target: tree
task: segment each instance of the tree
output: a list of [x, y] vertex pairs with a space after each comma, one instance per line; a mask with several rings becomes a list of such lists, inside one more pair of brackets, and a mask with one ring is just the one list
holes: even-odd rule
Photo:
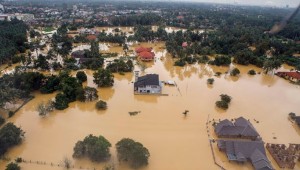
[[40, 116], [46, 116], [48, 113], [53, 111], [54, 109], [54, 104], [50, 99], [46, 104], [44, 103], [40, 103], [37, 108], [37, 112], [38, 111]]
[[100, 162], [106, 160], [111, 156], [109, 152], [109, 149], [111, 146], [110, 142], [105, 138], [102, 136], [97, 137], [92, 135], [88, 135], [83, 141], [79, 141], [75, 144], [73, 156], [75, 158], [89, 157], [88, 158], [93, 161]]
[[34, 67], [37, 68], [41, 68], [43, 70], [48, 70], [49, 68], [49, 63], [46, 58], [46, 57], [40, 54], [38, 57], [38, 59], [34, 61]]
[[221, 101], [217, 101], [216, 104], [217, 107], [222, 109], [226, 109], [224, 110], [228, 109], [229, 103], [230, 103], [232, 99], [229, 95], [223, 94], [221, 94], [220, 97], [221, 97]]
[[104, 110], [107, 109], [107, 103], [104, 101], [101, 100], [97, 102], [96, 105], [96, 109], [100, 110]]
[[10, 162], [12, 163], [10, 163], [7, 165], [5, 170], [21, 170], [20, 166], [16, 163]]
[[84, 89], [81, 88], [77, 90], [77, 100], [82, 101], [80, 102], [93, 101], [97, 99], [98, 99], [98, 94], [96, 93], [98, 93], [97, 89], [96, 89], [92, 87], [87, 87], [89, 86], [85, 87]]
[[121, 59], [115, 59], [112, 63], [108, 64], [109, 65], [105, 68], [107, 69], [114, 73], [119, 72], [131, 72], [134, 66], [133, 67], [133, 63], [132, 60], [129, 60], [125, 62]]
[[60, 81], [59, 77], [54, 75], [47, 77], [45, 82], [43, 86], [42, 86], [40, 90], [42, 92], [40, 93], [47, 94], [52, 93], [57, 90], [59, 89]]
[[281, 62], [280, 60], [276, 59], [268, 59], [264, 62], [263, 67], [264, 71], [265, 69], [265, 73], [267, 73], [274, 70], [275, 69], [276, 69], [280, 68], [282, 63]]
[[68, 108], [69, 100], [66, 95], [62, 93], [58, 93], [55, 98], [54, 107], [58, 110], [63, 110], [67, 108]]
[[95, 41], [91, 41], [90, 46], [91, 44], [91, 51], [90, 49], [91, 54], [91, 58], [96, 58], [100, 57], [99, 47], [99, 43]]
[[222, 101], [224, 101], [228, 103], [230, 103], [232, 99], [232, 97], [226, 94], [221, 94], [220, 96]]
[[214, 79], [213, 78], [209, 78], [208, 80], [207, 78], [207, 83], [211, 85], [214, 83]]
[[81, 81], [80, 83], [77, 78], [71, 77], [66, 77], [68, 78], [64, 78], [61, 83], [62, 90], [63, 94], [67, 97], [69, 102], [72, 102], [76, 100], [78, 94], [77, 92], [79, 88], [83, 88], [82, 87]]
[[116, 148], [119, 161], [121, 161], [128, 162], [130, 166], [134, 168], [138, 168], [142, 166], [144, 166], [148, 164], [148, 159], [150, 156], [150, 154], [147, 148], [146, 148], [140, 143], [128, 138], [123, 138], [123, 139], [119, 141], [116, 145]]
[[211, 63], [218, 66], [226, 66], [230, 65], [231, 61], [231, 58], [227, 56], [217, 56], [213, 62]]
[[98, 69], [98, 71], [94, 72], [93, 76], [94, 78], [93, 82], [99, 86], [97, 87], [108, 87], [113, 86], [114, 82], [114, 77], [111, 72], [107, 69], [103, 69], [102, 68]]
[[84, 71], [78, 71], [76, 75], [76, 77], [79, 81], [83, 82], [87, 81], [87, 76]]
[[253, 70], [249, 70], [248, 73], [250, 75], [256, 75], [256, 71], [252, 69]]
[[63, 167], [67, 169], [70, 169], [72, 165], [72, 161], [67, 157], [64, 157], [62, 161]]
[[217, 101], [216, 104], [217, 107], [225, 110], [228, 109], [229, 105], [227, 102], [220, 100], [222, 101]]
[[248, 65], [248, 64], [252, 63], [252, 62], [254, 59], [253, 52], [247, 49], [248, 50], [243, 50], [239, 51], [235, 54], [234, 59], [233, 61], [238, 64], [244, 65]]
[[0, 115], [0, 126], [4, 124], [5, 123], [5, 119]]
[[298, 71], [300, 71], [300, 64], [296, 66], [295, 69]]
[[20, 144], [23, 138], [25, 133], [22, 129], [17, 127], [12, 123], [8, 123], [1, 129], [0, 130], [0, 156], [1, 156], [6, 153], [8, 149], [16, 145]]
[[238, 68], [234, 68], [230, 73], [231, 76], [236, 76], [240, 74], [240, 70]]

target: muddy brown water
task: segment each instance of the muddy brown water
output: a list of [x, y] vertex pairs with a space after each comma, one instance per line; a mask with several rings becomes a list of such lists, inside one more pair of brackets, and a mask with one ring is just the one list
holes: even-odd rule
[[[262, 69], [251, 66], [237, 66], [241, 72], [240, 77], [232, 77], [224, 73], [229, 71], [229, 67], [219, 67], [200, 64], [189, 65], [184, 67], [173, 67], [173, 60], [165, 51], [162, 43], [150, 44], [141, 43], [145, 46], [152, 46], [158, 57], [155, 61], [146, 64], [147, 69], [139, 74], [149, 74], [154, 73], [159, 74], [161, 80], [175, 80], [177, 87], [163, 86], [163, 92], [169, 96], [145, 96], [133, 94], [133, 86], [134, 76], [131, 72], [124, 75], [115, 74], [115, 85], [110, 88], [98, 88], [100, 99], [107, 101], [108, 109], [104, 111], [95, 111], [95, 102], [86, 103], [76, 102], [71, 103], [69, 108], [63, 111], [55, 111], [45, 118], [39, 117], [36, 108], [39, 103], [53, 98], [56, 94], [43, 95], [38, 92], [34, 93], [36, 97], [21, 109], [10, 121], [21, 127], [26, 133], [24, 142], [20, 145], [11, 149], [6, 156], [13, 158], [21, 157], [27, 160], [40, 161], [57, 164], [61, 162], [64, 157], [70, 158], [77, 169], [102, 169], [106, 163], [93, 163], [86, 159], [72, 159], [73, 148], [76, 142], [91, 134], [104, 136], [114, 145], [125, 136], [140, 142], [149, 149], [150, 153], [149, 165], [140, 169], [145, 170], [180, 170], [184, 169], [195, 170], [203, 169], [208, 170], [219, 169], [214, 163], [208, 139], [216, 139], [210, 122], [209, 127], [210, 138], [207, 134], [206, 124], [207, 120], [229, 119], [243, 116], [251, 121], [262, 137], [265, 142], [274, 143], [300, 143], [300, 130], [288, 120], [288, 113], [293, 112], [300, 114], [300, 87], [292, 84], [287, 81], [274, 76], [263, 74], [252, 76], [246, 74], [251, 68], [262, 73]], [[217, 162], [227, 169], [253, 169], [250, 163], [242, 164], [236, 164], [228, 161], [224, 153], [218, 151], [215, 144], [213, 144]], [[233, 99], [228, 110], [224, 111], [216, 108], [215, 103], [219, 98], [219, 94], [229, 94]], [[64, 168], [47, 165], [28, 164], [21, 163], [22, 170], [58, 170]], [[115, 162], [117, 169], [125, 170], [130, 169], [125, 163], [118, 164], [114, 146], [111, 150], [112, 157], [110, 161]], [[93, 71], [87, 70], [88, 78], [87, 86], [97, 87], [93, 82]], [[212, 86], [208, 86], [206, 82], [209, 77], [214, 77], [215, 81]], [[139, 115], [133, 116], [128, 115], [129, 111], [140, 111]], [[0, 161], [0, 169], [4, 169], [6, 162]], [[223, 73], [220, 77], [215, 77], [214, 73], [219, 71]], [[273, 166], [279, 169], [275, 162], [268, 154]], [[288, 70], [292, 68], [284, 65], [281, 69]], [[186, 117], [181, 113], [190, 110]], [[295, 169], [300, 169], [299, 162]], [[135, 71], [140, 68], [136, 64]], [[260, 123], [254, 123], [255, 118]]]

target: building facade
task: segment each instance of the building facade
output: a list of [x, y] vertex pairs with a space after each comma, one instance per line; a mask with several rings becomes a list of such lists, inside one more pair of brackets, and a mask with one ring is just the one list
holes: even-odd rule
[[156, 74], [147, 74], [149, 75], [142, 76], [137, 78], [136, 82], [134, 84], [134, 91], [135, 93], [144, 94], [161, 94], [162, 89], [162, 85], [160, 81], [159, 80], [159, 76]]

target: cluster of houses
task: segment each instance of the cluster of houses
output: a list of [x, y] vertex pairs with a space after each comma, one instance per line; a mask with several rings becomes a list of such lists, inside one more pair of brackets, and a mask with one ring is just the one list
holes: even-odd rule
[[229, 139], [223, 139], [217, 140], [217, 145], [220, 151], [225, 152], [229, 161], [233, 161], [235, 162], [242, 163], [250, 161], [253, 166], [255, 170], [273, 170], [272, 166], [266, 155], [264, 144], [255, 128], [249, 121], [242, 117], [241, 117], [232, 122], [227, 119], [221, 121], [215, 125], [215, 131], [216, 135], [220, 138], [231, 138]]

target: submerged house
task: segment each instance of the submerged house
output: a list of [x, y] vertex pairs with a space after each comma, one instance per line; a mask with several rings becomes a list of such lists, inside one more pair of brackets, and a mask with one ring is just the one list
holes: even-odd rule
[[261, 141], [247, 141], [227, 140], [217, 140], [217, 145], [220, 151], [225, 152], [229, 161], [234, 161], [239, 163], [243, 163], [247, 161], [250, 161], [254, 167], [255, 170], [273, 170], [273, 168], [271, 164], [266, 155], [266, 152], [264, 147], [264, 143]]
[[152, 48], [139, 47], [135, 49], [135, 51], [140, 59], [143, 61], [150, 61], [154, 60], [155, 55], [153, 51], [152, 53]]
[[216, 133], [218, 137], [225, 138], [243, 138], [248, 139], [255, 140], [259, 138], [259, 134], [258, 133], [251, 123], [249, 121], [242, 117], [241, 117], [237, 119], [236, 119], [234, 123], [230, 121], [227, 119], [224, 120], [219, 122], [215, 127], [215, 133]]
[[142, 76], [137, 78], [136, 82], [134, 84], [134, 91], [135, 93], [146, 94], [160, 94], [162, 90], [162, 86], [160, 81], [159, 80], [159, 76], [156, 74], [148, 74], [144, 76]]
[[278, 76], [294, 82], [300, 82], [300, 72], [296, 71], [297, 72], [277, 72], [276, 75]]

